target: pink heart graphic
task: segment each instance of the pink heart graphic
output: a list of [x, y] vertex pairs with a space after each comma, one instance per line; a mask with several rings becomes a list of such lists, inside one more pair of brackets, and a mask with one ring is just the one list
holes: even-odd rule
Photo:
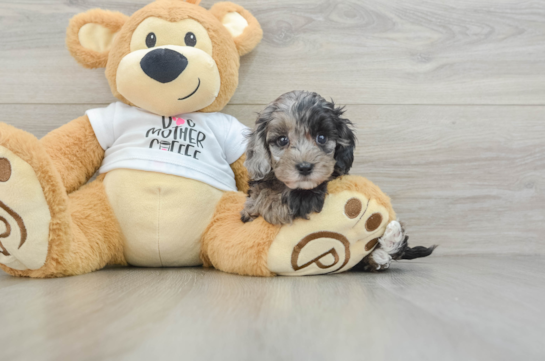
[[185, 119], [181, 118], [174, 117], [173, 119], [175, 120], [177, 126], [179, 126], [185, 124]]

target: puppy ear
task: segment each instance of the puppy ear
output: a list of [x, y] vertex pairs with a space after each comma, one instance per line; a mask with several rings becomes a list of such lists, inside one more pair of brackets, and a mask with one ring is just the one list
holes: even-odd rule
[[114, 12], [98, 9], [94, 9], [74, 16], [70, 21], [67, 31], [67, 36], [66, 41], [68, 49], [77, 62], [89, 69], [105, 67], [107, 63], [110, 49], [115, 36], [129, 17], [118, 12]]
[[335, 115], [337, 119], [336, 125], [338, 137], [337, 144], [335, 151], [335, 156], [336, 163], [334, 169], [334, 176], [340, 176], [348, 173], [352, 166], [354, 159], [354, 152], [356, 140], [356, 136], [353, 130], [353, 125], [351, 121], [342, 117], [344, 110], [342, 107], [334, 107], [334, 104], [332, 103]]
[[233, 37], [237, 49], [240, 56], [247, 54], [255, 48], [261, 40], [263, 35], [263, 32], [259, 23], [255, 17], [241, 6], [235, 4], [230, 2], [222, 2], [214, 5], [212, 7], [209, 11], [220, 21]]
[[246, 159], [244, 164], [248, 171], [251, 180], [261, 180], [272, 170], [269, 153], [266, 144], [266, 132], [268, 121], [261, 116], [256, 123], [256, 128], [251, 133], [248, 140]]

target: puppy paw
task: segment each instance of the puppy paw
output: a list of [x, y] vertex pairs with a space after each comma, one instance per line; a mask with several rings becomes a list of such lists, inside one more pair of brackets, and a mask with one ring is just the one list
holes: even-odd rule
[[244, 223], [250, 222], [257, 218], [257, 216], [252, 216], [248, 211], [244, 210], [243, 209], [240, 213], [241, 217], [240, 220]]
[[393, 257], [394, 255], [399, 254], [403, 252], [407, 245], [407, 241], [408, 237], [405, 236], [404, 230], [400, 222], [396, 221], [391, 221], [387, 226], [384, 235], [379, 239], [380, 249], [384, 250], [387, 254]]
[[287, 212], [267, 212], [263, 214], [263, 218], [269, 223], [275, 225], [288, 225], [292, 223], [293, 219], [291, 215]]
[[383, 271], [389, 268], [392, 260], [392, 257], [384, 250], [380, 248], [376, 248], [376, 249], [362, 260], [359, 264], [354, 267], [354, 270], [358, 271], [371, 272]]
[[372, 252], [369, 257], [371, 258], [371, 262], [370, 263], [373, 267], [372, 271], [379, 271], [388, 269], [392, 260], [392, 257], [384, 250], [380, 248]]

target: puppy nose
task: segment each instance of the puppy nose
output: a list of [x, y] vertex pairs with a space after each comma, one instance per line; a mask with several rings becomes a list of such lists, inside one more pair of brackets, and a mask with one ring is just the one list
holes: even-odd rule
[[307, 162], [303, 162], [298, 164], [297, 163], [296, 167], [301, 175], [309, 175], [312, 171], [315, 165]]
[[141, 67], [145, 74], [151, 78], [161, 83], [168, 83], [174, 80], [184, 71], [188, 64], [187, 58], [183, 55], [176, 51], [164, 48], [160, 48], [149, 52], [141, 59]]

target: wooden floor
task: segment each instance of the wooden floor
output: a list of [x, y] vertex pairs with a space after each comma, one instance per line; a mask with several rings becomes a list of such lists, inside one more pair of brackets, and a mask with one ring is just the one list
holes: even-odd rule
[[[254, 13], [264, 28], [264, 40], [255, 51], [242, 59], [239, 89], [225, 111], [251, 126], [257, 112], [283, 92], [295, 89], [312, 90], [347, 106], [347, 116], [357, 125], [359, 141], [353, 173], [368, 177], [390, 195], [397, 213], [407, 224], [412, 243], [440, 245], [433, 257], [419, 262], [402, 262], [384, 274], [352, 274], [294, 279], [259, 279], [238, 277], [202, 269], [111, 269], [79, 277], [55, 280], [26, 280], [0, 275], [0, 360], [52, 359], [143, 359], [158, 358], [258, 360], [276, 359], [321, 360], [359, 359], [450, 360], [545, 359], [544, 337], [545, 193], [545, 0], [274, 0], [233, 0]], [[130, 14], [152, 0], [0, 0], [0, 120], [41, 136], [96, 107], [102, 107], [114, 101], [102, 70], [86, 70], [77, 65], [65, 48], [65, 30], [69, 19], [78, 12], [99, 7]], [[216, 0], [203, 0], [202, 5], [209, 8]]]
[[399, 262], [388, 272], [377, 274], [348, 273], [334, 276], [297, 278], [280, 277], [269, 279], [242, 277], [205, 269], [111, 269], [73, 278], [46, 280], [16, 279], [0, 274], [1, 360], [107, 360], [111, 359], [144, 360], [373, 360], [544, 360], [545, 312], [544, 306], [545, 260], [538, 256], [452, 256], [430, 258], [416, 262]]

